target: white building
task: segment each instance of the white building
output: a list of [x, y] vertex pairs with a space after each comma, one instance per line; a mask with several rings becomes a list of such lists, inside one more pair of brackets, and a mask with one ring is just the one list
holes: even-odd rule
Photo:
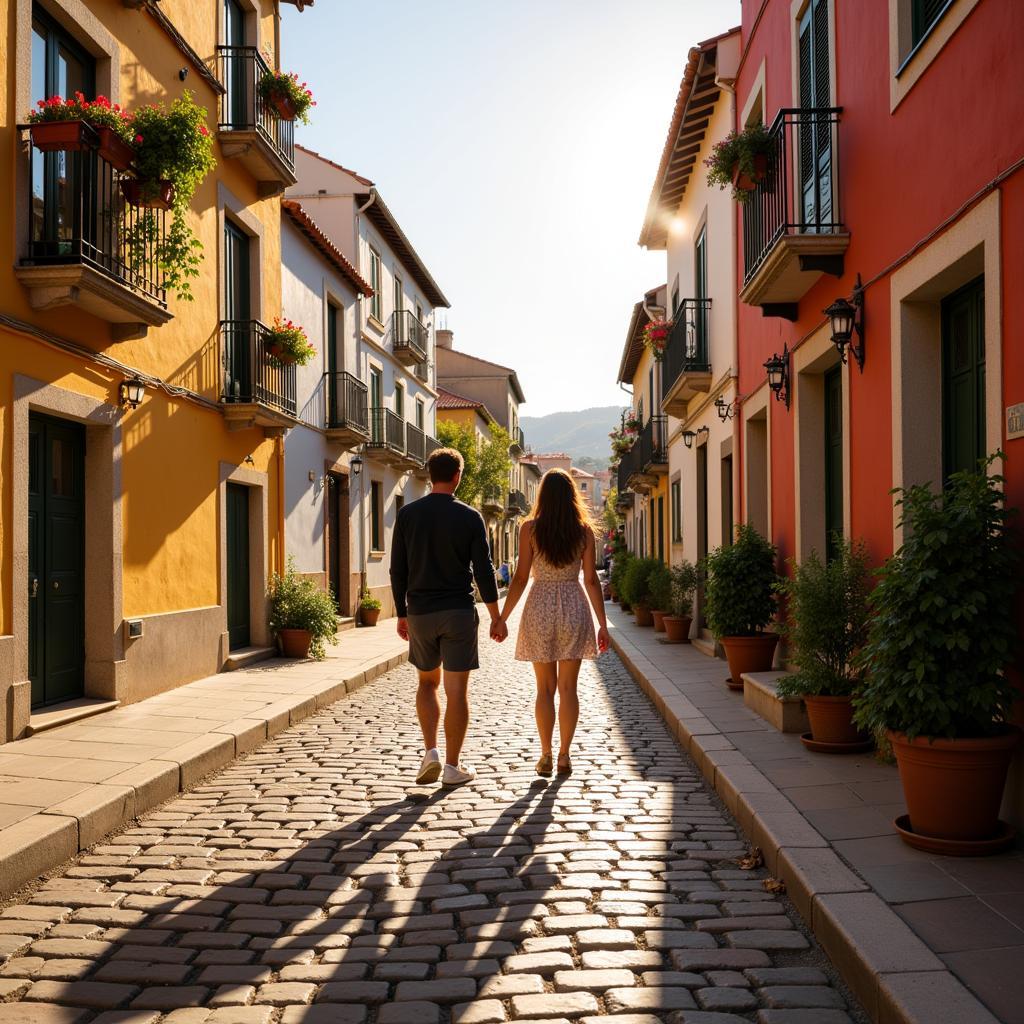
[[[367, 418], [360, 448], [361, 472], [350, 471], [348, 497], [352, 521], [352, 557], [350, 574], [383, 603], [383, 616], [395, 613], [389, 582], [390, 542], [396, 515], [403, 504], [423, 496], [429, 490], [424, 465], [426, 457], [435, 447], [436, 376], [433, 321], [436, 308], [450, 305], [371, 181], [311, 150], [296, 146], [297, 185], [287, 191], [287, 199], [297, 202], [345, 258], [372, 293], [358, 295], [352, 320], [352, 345], [343, 349], [353, 360], [333, 369], [352, 375], [347, 385], [352, 396], [366, 388]], [[288, 507], [300, 497], [289, 492]]]

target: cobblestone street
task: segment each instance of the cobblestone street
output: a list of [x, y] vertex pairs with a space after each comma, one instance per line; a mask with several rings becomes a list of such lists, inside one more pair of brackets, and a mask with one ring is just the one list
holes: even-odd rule
[[499, 647], [484, 638], [482, 669], [471, 686], [473, 715], [465, 758], [478, 769], [478, 781], [455, 791], [411, 786], [422, 753], [413, 708], [413, 670], [405, 666], [293, 728], [82, 856], [69, 868], [0, 913], [0, 1023], [5, 1024], [433, 1024], [495, 1024], [507, 1020], [573, 1020], [611, 1013], [627, 1024], [740, 1024], [845, 1024], [866, 1019], [848, 1005], [783, 899], [764, 890], [764, 872], [737, 867], [747, 846], [613, 653], [580, 674], [582, 718], [572, 777], [544, 781], [534, 776], [533, 671], [512, 659], [513, 639]]

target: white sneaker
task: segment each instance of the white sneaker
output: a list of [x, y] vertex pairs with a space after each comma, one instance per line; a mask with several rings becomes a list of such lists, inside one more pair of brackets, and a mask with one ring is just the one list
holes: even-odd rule
[[424, 757], [418, 774], [416, 780], [416, 785], [423, 785], [436, 782], [441, 774], [441, 763], [438, 749], [434, 748], [427, 751]]
[[463, 763], [457, 766], [445, 763], [442, 780], [442, 785], [447, 786], [458, 786], [473, 781], [476, 776], [476, 772], [468, 765]]

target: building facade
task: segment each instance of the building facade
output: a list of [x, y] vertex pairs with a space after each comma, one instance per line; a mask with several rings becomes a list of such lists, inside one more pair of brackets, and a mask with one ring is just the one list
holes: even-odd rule
[[384, 616], [395, 614], [389, 581], [390, 540], [399, 508], [429, 492], [424, 461], [435, 446], [436, 383], [434, 313], [449, 303], [370, 180], [310, 150], [296, 146], [297, 184], [288, 190], [287, 199], [298, 203], [368, 285], [371, 293], [360, 295], [356, 304], [352, 366], [335, 366], [367, 388], [368, 427], [360, 455], [360, 473], [350, 473], [348, 496], [354, 535], [351, 573], [357, 573], [364, 589], [382, 602]]
[[[232, 650], [266, 644], [265, 588], [268, 571], [282, 564], [281, 496], [282, 434], [294, 420], [293, 376], [282, 370], [257, 394], [252, 383], [264, 370], [260, 331], [280, 310], [280, 191], [294, 180], [292, 128], [267, 109], [252, 86], [261, 68], [280, 64], [280, 16], [273, 0], [205, 0], [195, 4], [126, 5], [118, 0], [1, 0], [0, 13], [10, 30], [0, 135], [9, 151], [0, 168], [4, 203], [0, 292], [4, 296], [0, 335], [0, 457], [4, 466], [0, 520], [0, 741], [23, 736], [33, 710], [79, 698], [130, 703], [223, 668]], [[153, 253], [121, 246], [144, 213], [120, 197], [134, 173], [109, 162], [90, 131], [78, 150], [42, 153], [21, 124], [38, 100], [78, 90], [89, 99], [101, 94], [128, 109], [153, 101], [169, 102], [189, 91], [207, 112], [205, 130], [214, 137], [217, 166], [194, 196], [187, 220], [204, 248], [190, 303], [168, 293]]]

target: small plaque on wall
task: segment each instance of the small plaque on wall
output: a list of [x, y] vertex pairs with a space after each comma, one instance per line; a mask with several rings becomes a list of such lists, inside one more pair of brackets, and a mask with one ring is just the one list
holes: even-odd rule
[[1024, 403], [1020, 403], [1006, 408], [1006, 435], [1007, 441], [1024, 437]]

